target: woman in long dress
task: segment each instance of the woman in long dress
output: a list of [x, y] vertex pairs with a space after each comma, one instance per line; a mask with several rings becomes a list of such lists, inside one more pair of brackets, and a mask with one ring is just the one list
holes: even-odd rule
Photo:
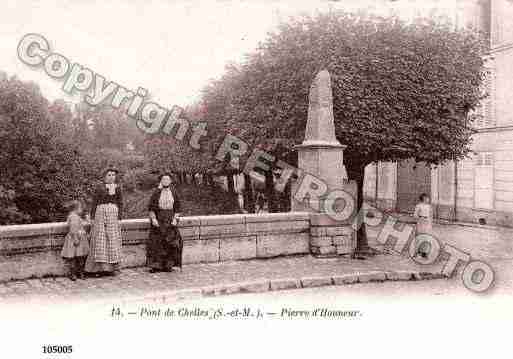
[[151, 226], [149, 237], [147, 244], [147, 265], [152, 273], [160, 271], [171, 272], [173, 266], [181, 267], [181, 255], [183, 244], [180, 234], [177, 227], [177, 223], [180, 210], [180, 201], [174, 189], [171, 185], [172, 179], [171, 174], [166, 173], [160, 176], [159, 185], [150, 198], [149, 208], [149, 214]]
[[[432, 234], [432, 225], [433, 219], [432, 208], [429, 202], [429, 196], [424, 193], [419, 196], [419, 203], [415, 206], [414, 215], [417, 220], [416, 227], [416, 236], [420, 234]], [[420, 248], [418, 241], [416, 239], [415, 244], [416, 249], [414, 254], [425, 258], [428, 254], [424, 248]]]
[[116, 183], [116, 179], [118, 172], [116, 169], [110, 168], [104, 172], [104, 183], [97, 188], [94, 194], [91, 215], [93, 219], [90, 252], [86, 262], [85, 269], [86, 272], [98, 275], [114, 275], [119, 269], [119, 265], [121, 261], [121, 256], [122, 240], [120, 223], [123, 205], [121, 187]]

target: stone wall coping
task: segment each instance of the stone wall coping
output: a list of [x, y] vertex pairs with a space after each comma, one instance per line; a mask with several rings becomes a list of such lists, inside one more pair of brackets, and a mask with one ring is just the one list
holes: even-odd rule
[[198, 216], [201, 226], [212, 226], [216, 225], [237, 224], [245, 224], [245, 216], [241, 214], [234, 214], [232, 215], [218, 215], [202, 216]]
[[312, 213], [310, 216], [310, 224], [313, 226], [345, 226], [351, 223], [352, 218], [347, 219], [349, 220], [344, 221], [340, 221], [333, 219], [330, 215], [322, 213]]
[[200, 226], [201, 222], [201, 217], [197, 216], [180, 216], [179, 219], [178, 227], [187, 227]]
[[0, 226], [0, 238], [23, 237], [37, 236], [41, 235], [58, 234], [65, 234], [68, 228], [66, 222], [54, 222], [52, 223], [38, 223], [34, 224], [14, 225], [10, 225]]
[[311, 215], [307, 212], [286, 212], [284, 213], [276, 213], [254, 214], [249, 214], [245, 215], [246, 219], [246, 223], [256, 223], [267, 222], [290, 221], [308, 221]]
[[[284, 213], [248, 214], [221, 215], [203, 216], [194, 216], [180, 217], [179, 228], [199, 226], [217, 226], [256, 223], [291, 222], [298, 221], [310, 221], [310, 225], [314, 226], [343, 225], [339, 222], [333, 220], [328, 216], [324, 214], [314, 214], [306, 212], [288, 212]], [[0, 239], [9, 238], [14, 238], [57, 235], [63, 235], [67, 233], [68, 227], [66, 222], [54, 222], [52, 223], [42, 223], [18, 225], [12, 225], [0, 226]], [[147, 230], [150, 226], [148, 218], [141, 218], [139, 219], [126, 219], [121, 221], [122, 230]]]

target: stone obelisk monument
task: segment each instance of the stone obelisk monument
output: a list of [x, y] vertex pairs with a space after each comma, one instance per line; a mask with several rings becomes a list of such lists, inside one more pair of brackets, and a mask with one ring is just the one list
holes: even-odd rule
[[[327, 185], [329, 190], [344, 189], [344, 183], [347, 178], [347, 174], [343, 162], [343, 152], [346, 146], [342, 145], [336, 138], [335, 131], [333, 109], [333, 104], [330, 75], [328, 71], [324, 70], [317, 74], [311, 86], [309, 96], [309, 105], [307, 122], [304, 141], [301, 145], [297, 146], [298, 156], [298, 167], [305, 172], [310, 174], [321, 180]], [[292, 203], [292, 210], [299, 211], [314, 211], [313, 208], [305, 208], [304, 204], [293, 200]], [[322, 204], [320, 207], [322, 212]]]
[[[342, 190], [357, 193], [349, 187], [353, 187], [347, 181], [347, 173], [343, 163], [343, 153], [346, 146], [340, 144], [335, 135], [331, 82], [329, 72], [324, 70], [317, 74], [310, 88], [308, 117], [304, 141], [301, 145], [297, 146], [298, 156], [298, 167], [305, 173], [314, 177], [316, 182], [321, 182], [327, 189], [327, 193], [336, 190]], [[298, 201], [296, 196], [300, 188], [304, 194], [305, 186], [305, 181], [303, 176], [303, 182], [294, 184], [292, 194], [292, 211], [306, 211], [311, 212], [310, 219], [310, 252], [315, 256], [353, 255], [356, 247], [356, 237], [353, 229], [349, 223], [342, 223], [333, 219], [324, 203], [325, 198], [321, 196], [310, 196], [308, 205], [303, 202]], [[315, 183], [306, 181], [308, 186], [319, 186]]]

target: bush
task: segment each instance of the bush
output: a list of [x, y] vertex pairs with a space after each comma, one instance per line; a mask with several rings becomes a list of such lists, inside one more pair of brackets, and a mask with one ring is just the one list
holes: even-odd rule
[[8, 190], [0, 185], [0, 225], [23, 222], [29, 219], [28, 215], [24, 214], [19, 210], [14, 202], [16, 196], [14, 190]]
[[149, 169], [145, 168], [136, 168], [128, 170], [123, 176], [122, 179], [123, 185], [125, 190], [129, 192], [137, 190], [148, 190], [154, 188], [156, 185], [157, 180], [157, 176], [150, 171]]

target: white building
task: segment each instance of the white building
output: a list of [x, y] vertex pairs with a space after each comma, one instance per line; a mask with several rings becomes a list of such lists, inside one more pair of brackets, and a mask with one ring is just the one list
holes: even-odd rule
[[400, 163], [382, 163], [371, 165], [366, 169], [365, 196], [368, 201], [377, 202], [379, 207], [393, 211], [410, 212], [420, 193], [424, 192], [431, 195], [437, 217], [445, 219], [476, 222], [484, 218], [487, 223], [513, 226], [513, 0], [461, 0], [456, 2], [452, 17], [457, 26], [472, 24], [490, 32], [491, 60], [488, 65], [492, 75], [486, 86], [486, 91], [491, 94], [484, 102], [479, 110], [483, 116], [483, 120], [475, 124], [478, 133], [474, 136], [472, 150], [477, 153], [473, 158], [431, 169], [421, 164], [414, 165], [411, 161]]

